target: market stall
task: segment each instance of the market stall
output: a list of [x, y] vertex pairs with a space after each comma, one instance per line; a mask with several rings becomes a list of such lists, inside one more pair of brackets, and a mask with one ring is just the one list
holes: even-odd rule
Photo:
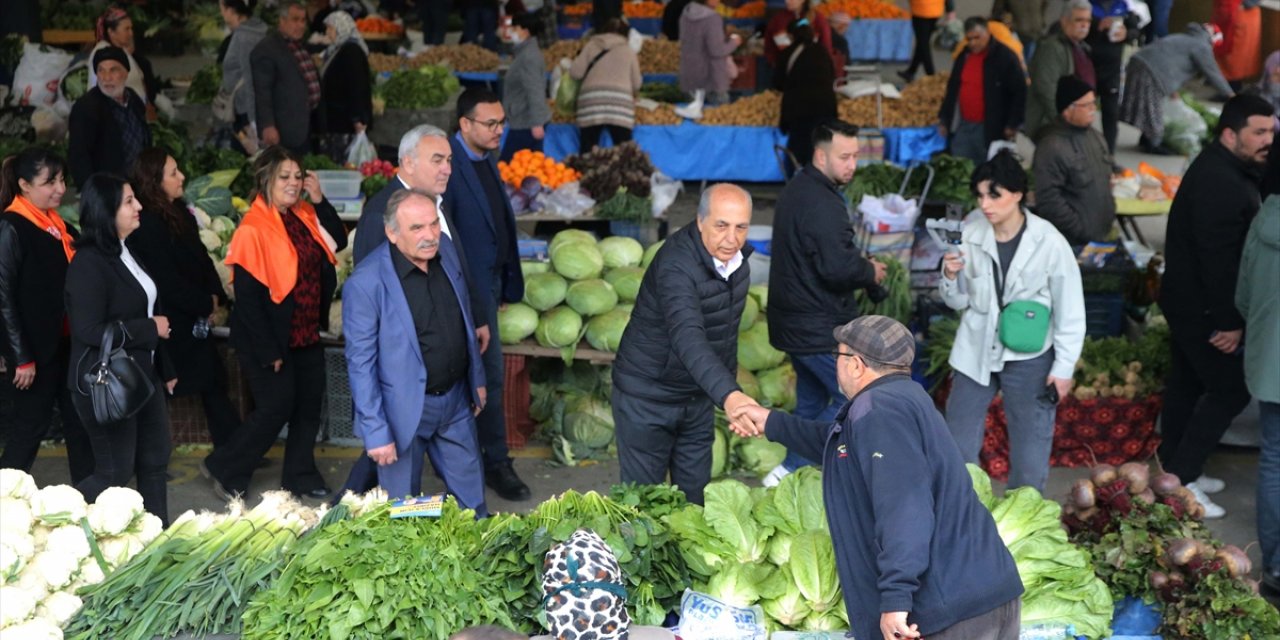
[[911, 57], [914, 38], [909, 20], [868, 19], [866, 20], [852, 20], [844, 36], [850, 47], [848, 53], [850, 61], [907, 62]]

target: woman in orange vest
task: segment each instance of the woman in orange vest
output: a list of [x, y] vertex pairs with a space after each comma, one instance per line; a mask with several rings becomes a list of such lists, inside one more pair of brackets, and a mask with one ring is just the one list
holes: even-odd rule
[[[347, 236], [333, 206], [325, 199], [316, 174], [303, 171], [298, 157], [280, 146], [268, 148], [253, 165], [257, 194], [230, 242], [225, 263], [231, 267], [235, 305], [230, 321], [230, 339], [253, 396], [255, 408], [224, 447], [219, 447], [201, 463], [201, 472], [214, 482], [215, 493], [224, 499], [235, 493], [246, 494], [254, 471], [287, 422], [289, 427], [282, 468], [281, 487], [300, 497], [324, 498], [330, 492], [315, 462], [314, 449], [326, 387], [324, 352], [319, 331], [328, 327], [330, 304], [336, 289], [335, 252], [345, 247]], [[312, 203], [301, 199], [305, 191]]]
[[914, 77], [917, 69], [923, 66], [926, 75], [932, 75], [936, 72], [930, 48], [931, 37], [937, 22], [945, 13], [950, 17], [954, 12], [953, 0], [910, 0], [911, 19], [914, 36], [914, 52], [908, 69], [899, 72], [899, 76], [909, 83]]
[[74, 250], [75, 229], [68, 227], [56, 211], [66, 190], [64, 161], [46, 149], [32, 147], [5, 159], [0, 174], [0, 329], [0, 353], [14, 385], [12, 418], [0, 463], [0, 468], [31, 469], [42, 440], [48, 434], [55, 404], [60, 407], [73, 485], [93, 473], [93, 458], [88, 440], [72, 404], [66, 378], [70, 346], [64, 299], [65, 278]]

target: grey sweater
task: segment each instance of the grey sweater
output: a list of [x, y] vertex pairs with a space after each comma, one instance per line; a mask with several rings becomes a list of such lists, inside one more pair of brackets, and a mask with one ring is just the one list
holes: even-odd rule
[[547, 124], [552, 116], [547, 94], [547, 76], [544, 59], [535, 39], [529, 39], [516, 46], [513, 60], [504, 78], [504, 98], [503, 102], [510, 128], [517, 130], [529, 129]]
[[1167, 95], [1177, 91], [1198, 74], [1203, 74], [1205, 78], [1217, 92], [1229, 95], [1234, 93], [1223, 76], [1214, 57], [1210, 33], [1200, 23], [1190, 23], [1184, 33], [1169, 35], [1141, 49], [1131, 58], [1146, 67], [1157, 82], [1162, 93]]
[[251, 74], [250, 54], [254, 48], [267, 34], [267, 25], [257, 17], [252, 17], [240, 25], [232, 34], [223, 63], [223, 77], [220, 89], [225, 93], [234, 93], [234, 113], [247, 115], [251, 120], [255, 120], [255, 103], [253, 81]]

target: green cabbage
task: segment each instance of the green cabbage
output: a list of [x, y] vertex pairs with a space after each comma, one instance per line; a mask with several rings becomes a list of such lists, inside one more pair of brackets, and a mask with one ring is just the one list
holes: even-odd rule
[[504, 309], [500, 309], [497, 313], [499, 333], [502, 344], [516, 344], [531, 336], [536, 331], [539, 321], [538, 312], [528, 305], [521, 303], [507, 304]]
[[630, 312], [616, 308], [610, 311], [592, 318], [586, 325], [586, 338], [589, 344], [595, 349], [608, 352], [616, 352], [627, 324], [630, 319]]
[[769, 342], [768, 327], [767, 322], [757, 321], [751, 328], [739, 334], [737, 350], [739, 366], [743, 367], [753, 372], [757, 372], [779, 366], [785, 358], [786, 354], [774, 348]]
[[796, 585], [814, 613], [828, 612], [833, 609], [840, 600], [841, 593], [836, 569], [835, 556], [830, 535], [822, 530], [810, 530], [795, 536], [791, 544], [789, 562]]
[[560, 306], [546, 312], [542, 315], [535, 333], [535, 337], [540, 345], [551, 348], [561, 348], [575, 345], [582, 335], [583, 323], [581, 316], [568, 307]]
[[602, 314], [614, 308], [618, 302], [618, 297], [612, 286], [603, 279], [592, 279], [575, 282], [568, 287], [565, 298], [565, 302], [582, 316], [593, 316]]
[[599, 277], [604, 267], [603, 257], [594, 243], [578, 242], [569, 242], [563, 244], [551, 253], [552, 266], [555, 271], [569, 280], [585, 280]]
[[563, 277], [556, 273], [542, 273], [529, 275], [526, 279], [524, 302], [534, 309], [540, 311], [546, 311], [555, 307], [564, 301], [568, 288], [568, 284]]
[[612, 443], [614, 436], [614, 423], [610, 406], [606, 401], [590, 395], [582, 395], [566, 402], [562, 434], [567, 441], [595, 449], [605, 448]]
[[726, 472], [728, 459], [728, 442], [723, 430], [719, 428], [714, 429], [715, 436], [712, 449], [712, 461], [711, 478], [719, 478]]
[[598, 245], [605, 262], [605, 266], [611, 269], [621, 267], [635, 267], [639, 265], [644, 253], [644, 248], [638, 241], [632, 238], [623, 236], [611, 236], [600, 241]]
[[751, 328], [757, 320], [759, 313], [758, 304], [753, 297], [748, 296], [746, 300], [743, 312], [740, 320], [739, 329], [740, 332], [745, 331]]
[[644, 253], [639, 267], [647, 269], [654, 259], [666, 240], [654, 243], [647, 248]]
[[738, 459], [738, 467], [747, 472], [757, 477], [764, 477], [785, 458], [786, 449], [783, 445], [768, 441], [762, 438], [737, 438], [734, 444], [734, 450]]
[[748, 294], [756, 300], [760, 311], [767, 311], [768, 287], [762, 284], [749, 286]]
[[620, 300], [626, 302], [634, 302], [637, 298], [644, 274], [644, 270], [637, 267], [619, 267], [606, 272], [604, 276], [605, 280], [613, 286]]
[[549, 262], [539, 261], [521, 260], [521, 266], [522, 274], [526, 279], [533, 274], [538, 274], [550, 272], [550, 266]]
[[794, 410], [796, 402], [796, 375], [794, 369], [789, 362], [778, 367], [760, 372], [758, 378], [762, 395], [761, 401], [768, 406], [780, 408], [788, 412]]
[[750, 371], [740, 366], [737, 372], [737, 383], [743, 393], [749, 397], [757, 400], [761, 398], [761, 391], [760, 384], [756, 376]]
[[596, 237], [591, 233], [578, 229], [567, 229], [556, 234], [552, 239], [548, 246], [548, 255], [553, 256], [560, 247], [566, 244], [577, 242], [585, 242], [594, 245], [597, 241]]

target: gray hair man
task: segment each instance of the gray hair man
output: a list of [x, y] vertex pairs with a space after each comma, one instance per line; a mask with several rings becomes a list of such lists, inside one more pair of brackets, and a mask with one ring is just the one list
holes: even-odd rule
[[711, 476], [715, 406], [734, 413], [757, 402], [743, 393], [736, 380], [738, 328], [750, 285], [749, 265], [745, 262], [752, 250], [745, 243], [753, 202], [747, 191], [730, 184], [716, 184], [702, 194], [696, 224], [684, 226], [669, 237], [645, 273], [631, 319], [621, 339], [613, 371], [612, 403], [622, 483], [661, 484], [669, 477], [695, 505], [703, 503], [703, 491]]
[[1057, 31], [1042, 39], [1030, 64], [1029, 73], [1031, 83], [1027, 98], [1026, 133], [1037, 142], [1044, 128], [1056, 120], [1059, 112], [1055, 105], [1058, 79], [1064, 76], [1073, 75], [1092, 87], [1097, 87], [1096, 73], [1089, 54], [1089, 47], [1084, 43], [1092, 22], [1092, 9], [1089, 0], [1070, 0], [1064, 4]]

